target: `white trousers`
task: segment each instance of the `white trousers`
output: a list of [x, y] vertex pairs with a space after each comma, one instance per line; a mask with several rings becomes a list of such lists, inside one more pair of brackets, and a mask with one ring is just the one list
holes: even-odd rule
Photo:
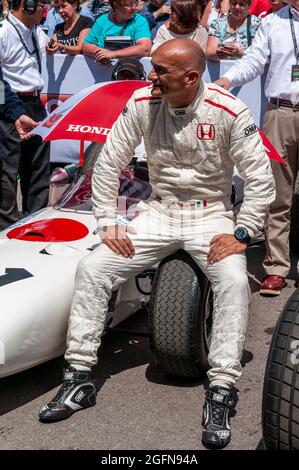
[[152, 266], [180, 248], [189, 253], [211, 282], [214, 296], [214, 306], [212, 336], [209, 354], [210, 369], [208, 373], [209, 380], [220, 380], [231, 387], [241, 375], [241, 366], [240, 361], [243, 349], [248, 320], [248, 305], [251, 297], [246, 270], [246, 259], [244, 254], [232, 255], [212, 265], [207, 265], [207, 256], [210, 249], [210, 240], [217, 234], [234, 232], [233, 212], [225, 210], [223, 203], [215, 203], [205, 208], [199, 207], [180, 208], [174, 207], [169, 208], [156, 201], [140, 204], [141, 211], [131, 224], [137, 234], [129, 234], [135, 249], [134, 258], [125, 258], [112, 252], [103, 243], [80, 262], [77, 269], [76, 280], [67, 338], [66, 360], [70, 363], [92, 367], [97, 363], [97, 353], [105, 323], [109, 300], [113, 289], [133, 276]]

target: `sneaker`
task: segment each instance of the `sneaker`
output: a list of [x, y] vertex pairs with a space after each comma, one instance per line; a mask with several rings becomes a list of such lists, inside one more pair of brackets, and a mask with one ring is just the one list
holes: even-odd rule
[[203, 427], [202, 442], [208, 446], [222, 448], [226, 446], [230, 442], [231, 436], [231, 432], [229, 424], [229, 410], [235, 403], [232, 390], [231, 389], [216, 385], [214, 386], [210, 385], [206, 393], [206, 397], [203, 412]]
[[90, 371], [83, 371], [77, 370], [72, 367], [63, 370], [63, 383], [56, 395], [49, 403], [42, 408], [39, 414], [39, 418], [41, 422], [50, 422], [57, 421], [68, 418], [70, 416], [76, 411], [93, 406], [96, 402], [96, 389], [92, 379]]

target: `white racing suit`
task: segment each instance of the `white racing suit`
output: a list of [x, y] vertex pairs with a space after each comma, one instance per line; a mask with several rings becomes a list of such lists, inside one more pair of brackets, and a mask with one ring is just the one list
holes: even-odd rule
[[66, 360], [71, 363], [91, 366], [97, 364], [97, 353], [106, 318], [108, 303], [112, 291], [129, 278], [156, 264], [168, 255], [181, 248], [188, 252], [211, 281], [214, 295], [214, 310], [212, 334], [209, 356], [211, 368], [208, 373], [209, 380], [220, 380], [231, 387], [242, 373], [240, 363], [247, 327], [250, 292], [246, 270], [246, 261], [244, 253], [230, 256], [212, 265], [206, 265], [212, 237], [221, 233], [233, 234], [235, 226], [230, 200], [233, 170], [234, 164], [245, 181], [244, 200], [236, 221], [237, 225], [246, 227], [251, 237], [262, 229], [267, 211], [275, 196], [274, 181], [267, 156], [248, 108], [237, 98], [215, 85], [205, 85], [201, 83], [195, 100], [186, 108], [170, 108], [165, 100], [151, 97], [151, 86], [136, 91], [114, 125], [94, 168], [92, 201], [98, 226], [114, 225], [117, 213], [118, 178], [121, 171], [130, 161], [136, 147], [143, 136], [153, 194], [149, 201], [139, 203], [139, 214], [130, 224], [135, 230], [136, 234], [129, 234], [135, 249], [134, 258], [125, 258], [112, 252], [106, 245], [102, 244], [81, 261], [78, 266], [67, 340]]

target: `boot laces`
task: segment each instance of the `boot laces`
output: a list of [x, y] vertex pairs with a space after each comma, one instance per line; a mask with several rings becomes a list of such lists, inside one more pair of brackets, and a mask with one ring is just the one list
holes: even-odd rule
[[58, 403], [61, 401], [63, 402], [71, 387], [72, 387], [74, 383], [75, 382], [67, 380], [69, 381], [65, 381], [60, 388], [55, 396], [52, 401], [52, 403]]
[[226, 409], [226, 405], [220, 404], [214, 401], [211, 402], [211, 407], [213, 422], [215, 424], [218, 426], [222, 427], [224, 419]]

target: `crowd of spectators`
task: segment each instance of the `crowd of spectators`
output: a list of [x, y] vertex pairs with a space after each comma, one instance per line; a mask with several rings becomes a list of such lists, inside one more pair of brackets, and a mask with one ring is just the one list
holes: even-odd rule
[[[213, 60], [240, 58], [249, 46], [261, 22], [261, 18], [280, 9], [285, 4], [280, 0], [85, 0], [53, 0], [46, 3], [41, 24], [49, 39], [49, 43], [46, 49], [48, 53], [87, 54], [103, 65], [109, 65], [113, 59], [148, 56], [162, 43], [175, 38], [190, 38], [199, 44], [205, 52], [208, 59]], [[0, 4], [0, 19], [6, 18], [12, 2], [4, 0]], [[106, 36], [113, 36], [116, 41], [114, 46], [106, 43]]]
[[[210, 60], [236, 59], [242, 57], [245, 49], [249, 47], [261, 22], [261, 18], [281, 8], [285, 4], [280, 0], [140, 0], [88, 0], [84, 2], [77, 0], [54, 0], [52, 7], [48, 10], [43, 26], [51, 41], [47, 49], [48, 53], [60, 52], [71, 54], [83, 53], [92, 56], [95, 60], [104, 65], [109, 65], [112, 59], [148, 56], [162, 43], [175, 38], [190, 38], [201, 46]], [[114, 47], [106, 42], [107, 36], [113, 36], [116, 41]]]

